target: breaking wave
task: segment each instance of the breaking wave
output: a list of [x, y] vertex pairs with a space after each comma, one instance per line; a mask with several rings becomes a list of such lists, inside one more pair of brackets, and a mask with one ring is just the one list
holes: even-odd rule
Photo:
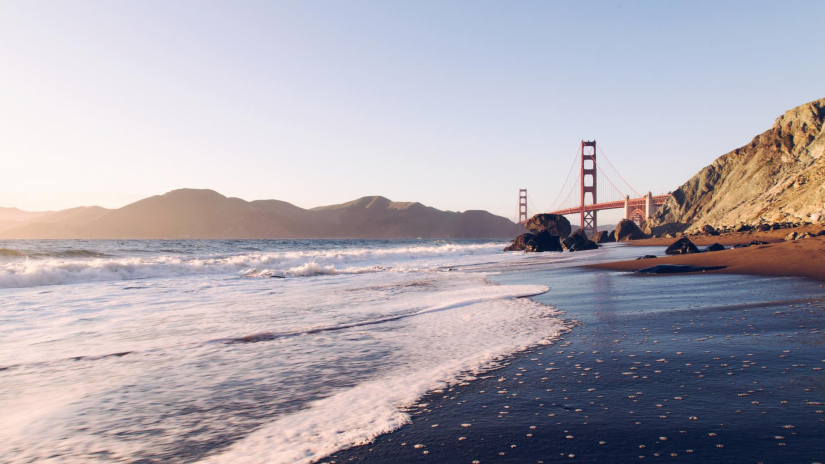
[[24, 257], [27, 259], [0, 264], [0, 288], [13, 288], [93, 282], [140, 279], [194, 275], [236, 274], [242, 277], [291, 277], [342, 274], [356, 274], [408, 269], [417, 270], [421, 268], [420, 261], [426, 260], [424, 267], [432, 266], [434, 258], [453, 258], [464, 255], [490, 254], [501, 250], [503, 243], [485, 243], [481, 244], [441, 244], [379, 248], [327, 249], [323, 250], [244, 253], [225, 256], [201, 257], [164, 255], [152, 257], [112, 257], [88, 250], [72, 250], [56, 252], [44, 259], [34, 259], [20, 250], [1, 249], [5, 256]]

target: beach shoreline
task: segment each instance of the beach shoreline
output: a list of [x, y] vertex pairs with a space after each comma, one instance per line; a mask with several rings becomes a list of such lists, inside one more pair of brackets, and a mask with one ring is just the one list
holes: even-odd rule
[[[825, 407], [816, 400], [825, 394], [825, 338], [818, 329], [825, 320], [825, 293], [817, 281], [793, 277], [712, 273], [670, 276], [665, 280], [643, 278], [611, 268], [612, 263], [502, 273], [495, 281], [504, 285], [524, 281], [551, 286], [551, 291], [533, 299], [561, 310], [573, 329], [550, 346], [536, 347], [510, 357], [504, 365], [471, 382], [427, 394], [412, 411], [410, 423], [371, 442], [336, 453], [318, 461], [328, 463], [355, 462], [381, 463], [404, 462], [641, 462], [659, 458], [684, 462], [772, 462], [781, 459], [791, 462], [821, 462], [825, 457], [825, 448], [815, 445], [825, 434]], [[735, 253], [739, 250], [707, 254]]]
[[[654, 259], [645, 259], [618, 261], [588, 265], [594, 269], [633, 272], [659, 264], [699, 266], [704, 267], [723, 267], [723, 269], [705, 271], [712, 273], [805, 278], [821, 282], [825, 282], [825, 236], [813, 237], [797, 240], [784, 241], [784, 236], [793, 231], [800, 233], [807, 232], [818, 232], [822, 228], [818, 226], [810, 226], [794, 230], [790, 229], [766, 232], [728, 234], [724, 236], [708, 236], [690, 237], [691, 241], [699, 247], [717, 243], [727, 246], [735, 244], [747, 244], [755, 240], [769, 243], [721, 251], [668, 256], [661, 254]], [[677, 239], [649, 239], [631, 242], [627, 245], [640, 248], [640, 256], [645, 254], [642, 247], [668, 246]]]

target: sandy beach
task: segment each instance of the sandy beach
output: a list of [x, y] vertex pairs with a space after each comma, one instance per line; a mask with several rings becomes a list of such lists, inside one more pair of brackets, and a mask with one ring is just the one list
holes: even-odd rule
[[[660, 252], [656, 259], [631, 260], [597, 264], [592, 266], [596, 268], [630, 272], [659, 264], [675, 264], [707, 267], [724, 266], [724, 269], [707, 272], [769, 276], [795, 276], [825, 282], [825, 236], [815, 237], [800, 240], [784, 241], [784, 237], [793, 231], [801, 234], [805, 232], [817, 232], [822, 230], [821, 226], [810, 226], [793, 229], [786, 229], [766, 232], [740, 233], [717, 236], [690, 237], [697, 246], [705, 246], [715, 243], [730, 246], [737, 244], [747, 244], [754, 240], [768, 242], [767, 244], [707, 253], [667, 256]], [[650, 239], [630, 242], [630, 246], [639, 248], [639, 256], [648, 254], [645, 247], [668, 246], [676, 239]]]

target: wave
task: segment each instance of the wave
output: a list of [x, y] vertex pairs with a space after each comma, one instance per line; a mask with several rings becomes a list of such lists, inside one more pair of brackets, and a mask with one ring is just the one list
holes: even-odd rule
[[110, 257], [111, 255], [93, 250], [79, 249], [52, 251], [37, 251], [21, 250], [2, 248], [0, 251], [0, 256], [19, 258], [36, 258], [40, 259], [57, 258], [97, 258]]
[[[417, 270], [421, 268], [414, 263], [433, 258], [454, 258], [459, 256], [500, 252], [502, 243], [486, 243], [482, 244], [450, 244], [377, 248], [332, 249], [305, 251], [250, 253], [208, 258], [173, 256], [116, 258], [88, 256], [90, 250], [73, 250], [74, 256], [62, 255], [41, 260], [29, 259], [0, 265], [0, 288], [16, 288], [91, 282], [185, 276], [203, 274], [235, 274], [242, 277], [289, 277], [380, 272], [388, 270]], [[424, 267], [432, 266], [432, 263], [425, 263]]]

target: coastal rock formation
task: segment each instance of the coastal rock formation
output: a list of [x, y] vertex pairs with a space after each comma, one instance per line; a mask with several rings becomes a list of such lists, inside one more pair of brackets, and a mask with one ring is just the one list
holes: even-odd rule
[[665, 251], [665, 254], [672, 255], [676, 255], [694, 253], [699, 253], [698, 248], [686, 237], [684, 237], [679, 239], [668, 247]]
[[528, 220], [525, 224], [526, 229], [535, 234], [545, 231], [545, 230], [563, 239], [569, 236], [572, 229], [569, 221], [564, 216], [553, 214], [537, 214]]
[[605, 231], [599, 231], [593, 236], [592, 241], [598, 244], [605, 243], [615, 242], [615, 231], [611, 231], [612, 233]]
[[713, 224], [717, 227], [742, 223], [739, 228], [748, 230], [762, 220], [774, 222], [822, 221], [825, 217], [825, 136], [822, 129], [825, 118], [825, 98], [794, 108], [778, 118], [772, 128], [756, 137], [748, 144], [720, 157], [678, 188], [651, 220], [650, 225], [655, 233], [696, 230], [703, 224]]
[[550, 251], [559, 252], [563, 250], [558, 236], [550, 233], [548, 230], [546, 230], [532, 236], [526, 244], [525, 249], [526, 252], [552, 252]]
[[553, 251], [563, 251], [559, 237], [546, 230], [536, 234], [527, 233], [520, 235], [513, 240], [512, 244], [505, 248], [504, 251], [546, 252]]
[[562, 247], [570, 252], [583, 251], [597, 249], [599, 246], [593, 241], [588, 239], [585, 233], [581, 228], [563, 240], [561, 242]]
[[503, 251], [524, 251], [526, 247], [527, 243], [535, 234], [529, 233], [518, 235], [509, 246], [505, 247]]
[[581, 229], [579, 229], [562, 240], [560, 241], [565, 250], [570, 250], [577, 245], [582, 244], [588, 239]]
[[708, 246], [701, 252], [708, 252], [721, 251], [725, 250], [725, 246], [718, 244], [720, 243], [715, 243], [713, 244]]
[[712, 226], [707, 224], [705, 224], [700, 229], [703, 234], [708, 235], [718, 236], [719, 232]]
[[614, 237], [616, 241], [627, 241], [647, 238], [647, 236], [632, 220], [623, 219], [618, 223], [614, 232]]

